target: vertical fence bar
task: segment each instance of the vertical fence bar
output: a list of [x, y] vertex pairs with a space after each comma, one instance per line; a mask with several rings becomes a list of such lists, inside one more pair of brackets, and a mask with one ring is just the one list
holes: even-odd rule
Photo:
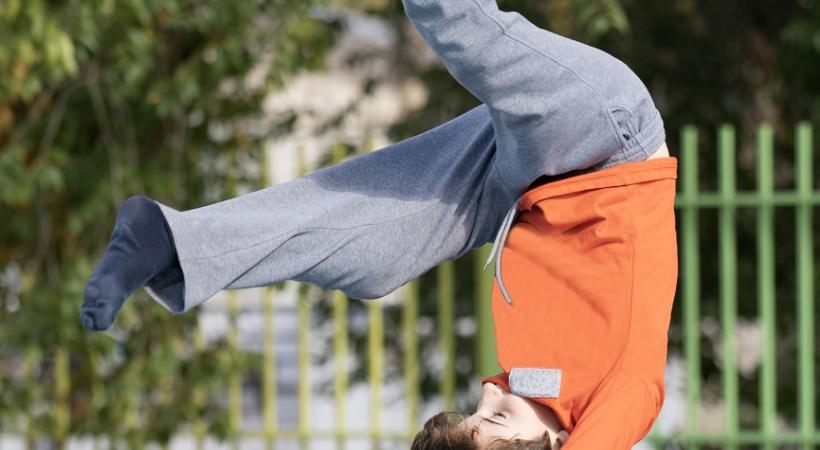
[[494, 327], [491, 300], [493, 280], [493, 270], [483, 270], [484, 264], [490, 253], [491, 245], [485, 245], [473, 252], [474, 264], [475, 291], [474, 296], [475, 301], [474, 308], [477, 323], [476, 348], [476, 365], [475, 373], [478, 377], [482, 378], [499, 373], [501, 370], [497, 362]]
[[[381, 301], [375, 300], [367, 303], [369, 320], [368, 336], [369, 374], [368, 374], [371, 392], [371, 404], [370, 408], [372, 448], [378, 450], [381, 446], [381, 418], [383, 373], [384, 333], [383, 305]], [[365, 146], [365, 152], [373, 151], [372, 144], [369, 139]]]
[[[32, 345], [27, 348], [21, 367], [21, 374], [24, 380], [35, 380], [35, 369], [39, 364], [40, 360], [38, 348]], [[34, 425], [34, 415], [30, 408], [23, 413], [26, 419], [25, 430], [25, 445], [27, 450], [34, 450], [36, 445], [36, 431]]]
[[264, 331], [263, 358], [263, 409], [264, 431], [267, 450], [272, 450], [276, 447], [275, 442], [278, 426], [277, 372], [275, 318], [276, 314], [276, 297], [277, 291], [275, 287], [268, 287], [264, 289], [263, 302]]
[[64, 348], [60, 347], [56, 349], [54, 364], [55, 386], [54, 384], [56, 405], [55, 418], [55, 435], [58, 448], [62, 449], [66, 447], [68, 437], [70, 417], [70, 409], [69, 400], [71, 377], [70, 379], [69, 356], [68, 351]]
[[413, 435], [416, 431], [418, 420], [419, 386], [418, 339], [417, 323], [418, 319], [418, 306], [419, 290], [418, 281], [413, 281], [406, 286], [402, 315], [403, 341], [403, 352], [405, 379], [405, 387], [407, 403], [407, 436]]
[[[348, 329], [347, 320], [349, 299], [342, 291], [334, 291], [333, 297], [334, 343], [334, 359], [335, 363], [334, 386], [335, 414], [335, 433], [337, 450], [345, 449], [346, 424], [345, 417], [346, 400], [349, 382], [347, 361], [348, 355]], [[331, 149], [331, 158], [333, 165], [341, 162], [344, 156], [344, 146], [340, 143], [336, 143]]]
[[310, 306], [307, 285], [300, 285], [298, 297], [298, 328], [297, 347], [298, 371], [299, 375], [297, 392], [298, 402], [298, 428], [299, 446], [302, 450], [308, 447], [309, 431], [310, 382], [310, 375], [309, 371], [310, 365], [309, 334], [311, 309]]
[[342, 291], [334, 291], [333, 296], [334, 338], [335, 375], [334, 380], [335, 412], [335, 431], [337, 444], [337, 448], [341, 449], [345, 448], [345, 401], [347, 393], [348, 382], [347, 369], [347, 354], [348, 350], [347, 327], [347, 306], [348, 298]]
[[368, 357], [369, 355], [368, 375], [370, 386], [370, 413], [372, 448], [376, 449], [380, 448], [381, 428], [381, 413], [382, 399], [381, 390], [383, 378], [382, 372], [383, 358], [383, 316], [382, 305], [379, 300], [372, 300], [367, 303], [369, 316], [368, 333]]
[[722, 379], [725, 407], [727, 442], [726, 449], [736, 449], [739, 429], [738, 408], [739, 397], [738, 388], [736, 326], [737, 322], [737, 260], [736, 237], [736, 211], [735, 200], [736, 196], [735, 169], [735, 137], [734, 128], [730, 125], [722, 125], [719, 132], [719, 178], [721, 201], [719, 213], [720, 269], [720, 294], [723, 358]]
[[[682, 233], [682, 285], [683, 308], [684, 348], [687, 371], [687, 391], [686, 402], [687, 434], [691, 437], [699, 434], [700, 384], [701, 375], [700, 352], [700, 265], [699, 242], [699, 210], [695, 201], [698, 195], [699, 170], [698, 165], [698, 131], [694, 126], [688, 125], [682, 131], [681, 141], [682, 173], [682, 183], [684, 206], [681, 219]], [[693, 441], [688, 446], [689, 450], [696, 450], [700, 447]]]
[[797, 190], [800, 200], [796, 210], [796, 236], [797, 296], [799, 344], [798, 356], [799, 378], [798, 384], [799, 428], [801, 436], [804, 440], [802, 450], [814, 448], [810, 441], [815, 431], [814, 344], [814, 272], [813, 251], [814, 247], [813, 236], [813, 208], [811, 201], [813, 185], [812, 128], [808, 122], [801, 122], [796, 131], [796, 158]]
[[437, 271], [439, 314], [438, 320], [440, 333], [442, 357], [444, 361], [440, 387], [444, 410], [449, 411], [454, 410], [455, 370], [454, 366], [455, 344], [453, 325], [454, 319], [454, 261], [448, 260], [439, 265]]
[[[307, 285], [300, 285], [298, 291], [297, 307], [298, 321], [297, 351], [298, 369], [298, 384], [297, 388], [298, 418], [297, 431], [300, 449], [308, 449], [309, 439], [309, 413], [311, 386], [310, 381], [310, 363], [309, 334], [311, 311]], [[301, 177], [307, 170], [305, 159], [305, 151], [303, 146], [299, 145], [297, 149], [297, 156], [298, 172]]]
[[763, 446], [763, 450], [771, 450], [775, 447], [767, 439], [774, 436], [776, 415], [776, 374], [775, 370], [776, 358], [775, 350], [776, 340], [776, 328], [774, 248], [774, 215], [773, 196], [774, 190], [773, 169], [773, 133], [770, 126], [764, 125], [758, 129], [758, 150], [757, 173], [758, 191], [761, 203], [757, 208], [757, 282], [759, 312], [762, 330], [762, 355], [760, 379], [760, 429], [767, 441]]
[[[240, 374], [232, 373], [229, 379], [228, 386], [229, 391], [228, 393], [229, 403], [228, 408], [230, 429], [237, 434], [232, 444], [233, 448], [238, 449], [240, 441], [238, 437], [241, 425], [242, 377]], [[228, 338], [229, 347], [232, 352], [239, 352], [238, 325], [237, 321], [239, 310], [238, 294], [236, 290], [228, 290], [228, 306], [230, 321], [230, 328]]]
[[[194, 421], [193, 427], [195, 440], [195, 446], [196, 450], [204, 450], [205, 446], [205, 442], [207, 435], [207, 428], [201, 417], [197, 416]], [[205, 350], [205, 339], [200, 322], [194, 331], [193, 342], [195, 353], [199, 355]], [[193, 403], [198, 410], [204, 406], [207, 398], [207, 394], [203, 386], [199, 385], [195, 389], [193, 393]]]
[[[104, 392], [99, 383], [94, 383], [90, 390], [90, 410], [96, 415], [100, 408], [102, 408], [106, 401]], [[89, 353], [89, 365], [91, 373], [98, 374], [100, 366], [100, 355], [97, 353]], [[95, 434], [92, 438], [92, 450], [100, 450], [100, 438], [98, 434]], [[95, 431], [99, 431], [98, 423], [94, 422]]]
[[[166, 373], [161, 376], [157, 382], [156, 390], [159, 395], [159, 403], [163, 404], [172, 402], [173, 396], [175, 373]], [[166, 345], [172, 345], [173, 350], [173, 354], [180, 354], [182, 349], [182, 339], [178, 337], [173, 337]], [[161, 450], [169, 450], [172, 439], [167, 439], [169, 440], [160, 445]]]
[[[138, 378], [140, 378], [130, 373], [124, 376], [130, 378], [130, 381], [140, 387], [131, 394], [127, 394], [124, 406], [125, 412], [122, 425], [122, 429], [126, 430], [127, 437], [112, 437], [112, 441], [116, 442], [118, 447], [121, 443], [126, 449], [131, 444], [130, 439], [133, 439], [134, 431], [140, 426], [139, 413], [139, 404], [141, 396], [141, 392], [142, 384]], [[145, 357], [139, 355], [138, 362], [133, 366], [138, 367], [144, 367], [145, 361]], [[137, 372], [139, 369], [135, 369]]]
[[[235, 437], [232, 440], [232, 447], [238, 450], [239, 446], [239, 438], [241, 415], [242, 376], [233, 372], [228, 379], [228, 416], [229, 428]], [[236, 290], [227, 290], [228, 302], [227, 307], [230, 327], [228, 332], [227, 341], [230, 351], [235, 353], [240, 351], [238, 343], [238, 329], [237, 318], [239, 311], [238, 294]], [[236, 160], [236, 155], [230, 153], [228, 172], [226, 179], [226, 186], [225, 190], [227, 195], [233, 197], [236, 193], [236, 189], [238, 164]]]
[[[278, 427], [278, 409], [276, 341], [275, 319], [277, 314], [276, 299], [278, 288], [274, 286], [267, 286], [263, 292], [263, 324], [264, 328], [263, 337], [264, 341], [263, 348], [263, 369], [262, 373], [263, 381], [263, 427], [266, 449], [271, 450], [276, 449], [276, 438]], [[274, 177], [270, 170], [269, 151], [263, 147], [261, 152], [262, 158], [260, 176], [260, 189], [264, 189], [274, 184]]]

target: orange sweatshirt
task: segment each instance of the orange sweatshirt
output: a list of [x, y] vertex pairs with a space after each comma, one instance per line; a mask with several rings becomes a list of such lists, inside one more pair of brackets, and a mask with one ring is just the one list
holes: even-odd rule
[[668, 326], [677, 283], [677, 251], [674, 208], [677, 160], [671, 157], [625, 164], [549, 183], [527, 191], [518, 205], [520, 215], [502, 248], [493, 288], [492, 302], [499, 364], [505, 372], [483, 381], [497, 383], [507, 390], [532, 399], [550, 408], [570, 436], [563, 450], [629, 449], [648, 433], [663, 403]]

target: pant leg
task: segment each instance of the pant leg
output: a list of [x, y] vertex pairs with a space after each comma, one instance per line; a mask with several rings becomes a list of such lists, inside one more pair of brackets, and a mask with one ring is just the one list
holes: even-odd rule
[[510, 190], [521, 192], [540, 175], [555, 175], [586, 168], [601, 169], [625, 162], [647, 159], [663, 142], [665, 137], [662, 119], [643, 83], [623, 62], [603, 51], [537, 27], [518, 13], [500, 11], [495, 0], [403, 0], [406, 14], [434, 51], [439, 55], [450, 72], [463, 86], [489, 107], [498, 142], [498, 168]]
[[226, 288], [243, 288], [268, 285], [289, 279], [311, 283], [327, 289], [338, 289], [355, 298], [380, 298], [445, 260], [455, 258], [492, 240], [508, 208], [514, 203], [518, 194], [505, 189], [494, 166], [496, 159], [495, 135], [487, 107], [483, 105], [420, 135], [286, 183], [193, 210], [179, 211], [159, 203], [172, 232], [181, 270], [165, 272], [148, 283], [148, 294], [175, 314], [183, 313]]

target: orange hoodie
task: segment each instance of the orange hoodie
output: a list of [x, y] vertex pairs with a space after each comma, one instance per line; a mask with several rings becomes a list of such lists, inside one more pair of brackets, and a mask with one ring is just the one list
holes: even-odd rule
[[677, 280], [677, 250], [674, 210], [677, 159], [670, 157], [625, 164], [549, 183], [527, 191], [518, 204], [519, 218], [502, 244], [493, 289], [492, 304], [497, 340], [498, 361], [504, 373], [485, 379], [519, 395], [528, 397], [550, 408], [570, 436], [563, 450], [629, 449], [649, 432], [664, 399], [664, 376], [668, 329]]

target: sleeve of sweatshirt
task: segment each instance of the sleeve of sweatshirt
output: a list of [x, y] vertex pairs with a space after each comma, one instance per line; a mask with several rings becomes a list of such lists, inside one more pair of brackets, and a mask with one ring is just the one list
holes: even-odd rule
[[629, 450], [649, 432], [660, 409], [662, 394], [637, 376], [622, 371], [613, 380], [609, 388], [596, 397], [576, 424], [562, 450]]

